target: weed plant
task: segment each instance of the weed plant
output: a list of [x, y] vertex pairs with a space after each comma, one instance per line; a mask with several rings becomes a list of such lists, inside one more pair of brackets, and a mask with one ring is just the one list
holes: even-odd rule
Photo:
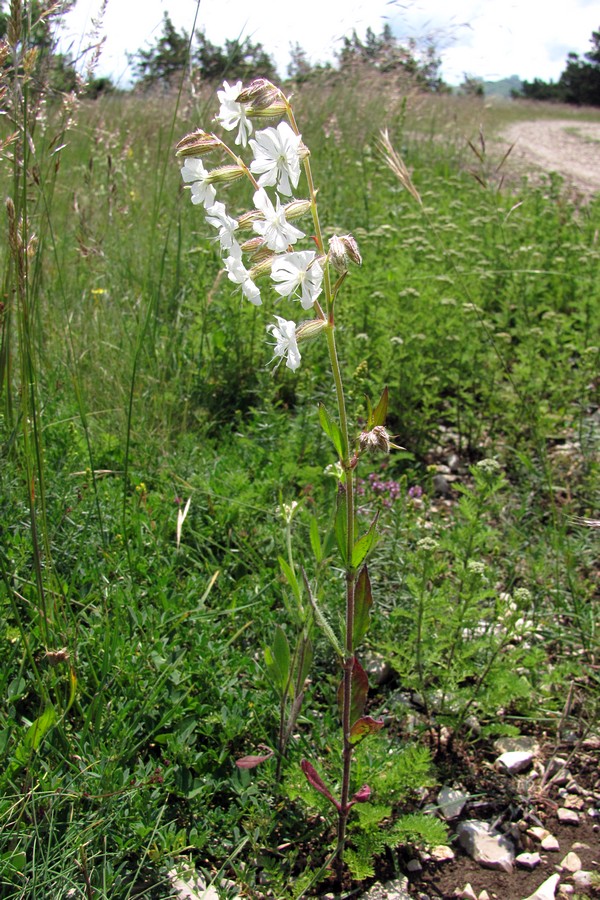
[[[315, 420], [314, 403], [324, 399], [325, 352], [311, 346], [311, 367], [273, 376], [264, 368], [264, 311], [243, 309], [219, 274], [219, 252], [205, 243], [194, 209], [181, 196], [171, 137], [204, 112], [205, 97], [184, 98], [176, 120], [165, 122], [166, 100], [129, 96], [76, 104], [41, 97], [14, 79], [28, 74], [21, 64], [6, 67], [0, 181], [15, 210], [2, 225], [2, 419], [0, 423], [0, 601], [2, 628], [0, 747], [2, 758], [0, 884], [5, 897], [166, 895], [174, 866], [191, 863], [211, 880], [227, 876], [249, 890], [291, 896], [307, 889], [306, 851], [323, 838], [311, 814], [321, 815], [328, 803], [307, 786], [296, 763], [308, 750], [326, 760], [333, 751], [323, 736], [336, 726], [327, 696], [337, 677], [321, 637], [315, 637], [310, 716], [299, 718], [282, 800], [274, 799], [274, 761], [254, 771], [237, 771], [233, 760], [277, 734], [276, 702], [262, 653], [280, 619], [284, 582], [276, 557], [286, 552], [277, 505], [301, 503], [292, 525], [299, 559], [310, 554], [313, 519], [326, 539], [333, 527], [327, 510], [336, 489], [327, 440]], [[575, 684], [570, 729], [589, 728], [597, 712], [598, 618], [595, 533], [578, 519], [595, 519], [598, 494], [599, 202], [574, 206], [555, 177], [533, 186], [510, 178], [510, 192], [484, 177], [463, 137], [475, 141], [481, 116], [501, 116], [468, 100], [380, 95], [381, 120], [345, 116], [361, 88], [302, 86], [299, 102], [318, 111], [309, 140], [326, 212], [325, 237], [342, 226], [358, 239], [364, 263], [345, 287], [341, 364], [359, 427], [368, 414], [364, 398], [390, 386], [390, 429], [407, 452], [364, 471], [363, 505], [379, 510], [385, 537], [373, 553], [374, 623], [366, 643], [396, 666], [393, 682], [376, 693], [371, 712], [385, 717], [403, 749], [390, 756], [386, 733], [356, 756], [356, 779], [369, 780], [375, 796], [350, 831], [347, 861], [362, 878], [373, 864], [360, 843], [385, 821], [381, 851], [409, 838], [393, 831], [399, 809], [436, 776], [419, 731], [436, 743], [442, 724], [460, 734], [475, 715], [484, 735], [507, 730], [558, 729], [569, 685]], [[384, 124], [407, 164], [425, 207], [417, 210], [378, 154], [376, 136]], [[424, 714], [411, 734], [404, 701], [410, 693]], [[378, 754], [386, 755], [394, 785], [379, 784]], [[440, 622], [452, 620], [442, 642], [454, 665], [441, 665]], [[500, 464], [489, 480], [477, 463], [484, 458]], [[177, 547], [177, 515], [192, 498]], [[325, 611], [335, 623], [339, 612], [335, 602]]]

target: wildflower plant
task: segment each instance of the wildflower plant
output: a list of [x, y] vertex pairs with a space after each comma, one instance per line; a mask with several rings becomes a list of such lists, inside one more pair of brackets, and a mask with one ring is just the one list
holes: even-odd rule
[[[215, 133], [199, 130], [186, 135], [177, 146], [177, 155], [183, 159], [182, 179], [190, 190], [192, 203], [203, 207], [207, 223], [216, 233], [228, 278], [240, 287], [244, 300], [260, 306], [270, 290], [277, 302], [298, 303], [307, 316], [299, 321], [278, 314], [267, 328], [273, 362], [297, 371], [307, 342], [318, 340], [326, 342], [338, 414], [334, 414], [320, 404], [319, 419], [336, 452], [337, 492], [334, 517], [337, 546], [344, 574], [345, 614], [341, 634], [337, 635], [322, 612], [316, 589], [302, 567], [295, 567], [291, 545], [292, 507], [285, 507], [287, 559], [279, 561], [297, 607], [289, 611], [300, 638], [292, 649], [280, 625], [266, 651], [266, 663], [281, 696], [278, 773], [303, 699], [304, 685], [312, 658], [311, 632], [315, 624], [320, 626], [338, 658], [342, 674], [338, 695], [342, 734], [341, 787], [337, 795], [326, 784], [312, 760], [304, 759], [300, 765], [309, 784], [330, 801], [337, 813], [337, 842], [334, 856], [342, 862], [349, 814], [354, 804], [368, 802], [371, 788], [352, 784], [353, 751], [364, 738], [382, 729], [383, 721], [365, 714], [369, 678], [356, 655], [369, 627], [372, 596], [367, 560], [377, 540], [376, 518], [359, 534], [356, 515], [356, 468], [363, 454], [390, 451], [391, 442], [385, 427], [388, 397], [386, 388], [375, 406], [368, 404], [368, 420], [361, 433], [351, 434], [336, 341], [336, 325], [340, 291], [351, 266], [363, 263], [353, 235], [333, 235], [326, 245], [321, 226], [308, 148], [304, 145], [290, 101], [278, 87], [261, 78], [244, 88], [241, 81], [217, 91], [220, 107], [217, 120], [224, 131], [233, 133], [234, 149]], [[234, 216], [223, 200], [226, 185], [243, 178], [249, 182], [253, 207]], [[316, 529], [311, 530], [311, 544], [319, 567], [323, 561], [322, 545]], [[267, 758], [269, 754], [237, 762], [249, 768]], [[266, 119], [267, 127], [255, 130]], [[202, 161], [212, 157], [214, 166]], [[245, 162], [240, 153], [253, 157]]]

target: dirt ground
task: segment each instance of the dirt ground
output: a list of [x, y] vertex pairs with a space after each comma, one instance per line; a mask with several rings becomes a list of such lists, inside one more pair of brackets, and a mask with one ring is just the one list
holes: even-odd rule
[[535, 169], [547, 172], [558, 172], [578, 192], [588, 198], [600, 189], [600, 123], [571, 120], [532, 120], [512, 124], [502, 133], [501, 147], [505, 149], [514, 144], [507, 164], [508, 169], [514, 172]]

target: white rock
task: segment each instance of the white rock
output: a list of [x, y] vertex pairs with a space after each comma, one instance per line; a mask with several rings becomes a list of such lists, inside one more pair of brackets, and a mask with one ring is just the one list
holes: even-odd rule
[[541, 858], [538, 852], [534, 852], [532, 853], [522, 853], [517, 856], [515, 860], [516, 864], [521, 867], [532, 870], [538, 866], [541, 862]]
[[508, 873], [513, 873], [514, 849], [512, 842], [506, 837], [492, 832], [488, 823], [476, 820], [469, 820], [459, 823], [456, 832], [459, 843], [472, 858], [481, 865], [488, 868], [500, 869]]
[[471, 885], [468, 882], [462, 890], [458, 889], [455, 892], [455, 896], [461, 900], [478, 900], [477, 895]]
[[423, 868], [420, 861], [417, 859], [411, 859], [406, 866], [407, 871], [411, 873], [417, 873], [421, 872]]
[[572, 885], [566, 884], [560, 884], [558, 890], [559, 896], [564, 897], [570, 897], [574, 893], [574, 889]]
[[562, 807], [557, 810], [557, 815], [558, 821], [562, 824], [572, 825], [576, 826], [579, 825], [579, 817], [577, 813], [573, 810]]
[[560, 876], [556, 874], [549, 878], [532, 894], [525, 900], [554, 900], [557, 886], [560, 880]]
[[554, 835], [549, 834], [548, 836], [541, 841], [541, 848], [549, 852], [555, 852], [559, 851], [560, 847], [559, 842]]
[[454, 860], [455, 854], [451, 847], [444, 845], [439, 845], [431, 848], [431, 856], [438, 861]]
[[449, 820], [458, 817], [462, 811], [470, 796], [459, 790], [447, 786], [443, 786], [438, 794], [437, 801], [442, 815], [444, 819]]
[[481, 891], [478, 897], [478, 900], [490, 900], [490, 896], [487, 890], [482, 890], [484, 891]]
[[582, 863], [580, 857], [574, 852], [572, 851], [567, 854], [559, 864], [561, 868], [572, 873], [578, 872], [582, 867]]
[[534, 838], [540, 842], [550, 835], [550, 833], [547, 829], [538, 826], [534, 826], [528, 829], [527, 834]]
[[516, 774], [525, 770], [530, 766], [534, 758], [534, 753], [530, 751], [522, 751], [516, 750], [505, 752], [497, 758], [496, 765], [501, 769], [505, 771], [509, 774]]
[[584, 870], [580, 870], [572, 874], [572, 879], [575, 885], [576, 889], [580, 890], [588, 888], [592, 886], [593, 879], [592, 878], [592, 872]]

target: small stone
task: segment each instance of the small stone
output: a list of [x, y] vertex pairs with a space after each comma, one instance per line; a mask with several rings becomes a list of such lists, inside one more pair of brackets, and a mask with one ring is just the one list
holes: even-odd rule
[[472, 887], [470, 883], [467, 883], [462, 890], [458, 889], [455, 890], [455, 896], [461, 900], [478, 900], [477, 895]]
[[586, 802], [584, 797], [573, 794], [569, 794], [564, 801], [564, 808], [566, 809], [583, 810]]
[[550, 832], [546, 829], [542, 827], [538, 826], [533, 826], [527, 830], [527, 834], [534, 838], [540, 842], [543, 841], [546, 837], [550, 836]]
[[539, 744], [535, 739], [527, 736], [521, 736], [517, 737], [502, 737], [497, 739], [494, 743], [495, 750], [500, 754], [516, 751], [524, 751], [529, 752], [536, 756], [539, 752]]
[[438, 794], [437, 801], [443, 818], [447, 820], [458, 818], [470, 796], [459, 790], [447, 786], [443, 786]]
[[577, 890], [583, 890], [591, 887], [593, 881], [592, 872], [581, 869], [573, 874], [572, 879]]
[[590, 845], [584, 842], [574, 842], [571, 849], [575, 851], [585, 850], [589, 850], [590, 849]]
[[557, 852], [560, 848], [559, 842], [554, 835], [548, 834], [548, 836], [541, 841], [541, 845], [542, 849], [548, 852]]
[[572, 885], [566, 884], [559, 885], [558, 890], [559, 896], [566, 897], [570, 897], [574, 894], [574, 889]]
[[542, 883], [533, 894], [529, 896], [526, 900], [554, 900], [555, 896], [556, 888], [560, 880], [560, 876], [557, 874], [552, 876]]
[[557, 756], [549, 760], [545, 770], [545, 777], [558, 786], [566, 784], [570, 776], [569, 775], [566, 768], [567, 764], [567, 760]]
[[560, 863], [560, 868], [568, 871], [572, 873], [579, 871], [582, 867], [581, 859], [579, 857], [575, 852], [572, 851], [566, 854], [566, 855]]
[[529, 767], [533, 761], [534, 755], [531, 751], [520, 751], [509, 751], [502, 754], [496, 761], [496, 765], [509, 774], [515, 774], [523, 771]]
[[481, 891], [478, 897], [478, 900], [490, 900], [490, 896], [487, 890], [482, 890], [484, 891]]
[[568, 825], [578, 826], [580, 821], [579, 816], [574, 810], [569, 809], [562, 807], [557, 810], [557, 816], [558, 820], [561, 824]]
[[419, 873], [421, 872], [423, 868], [420, 861], [417, 859], [411, 859], [406, 866], [407, 871], [412, 874]]
[[521, 867], [532, 870], [538, 866], [541, 862], [541, 858], [538, 852], [529, 853], [527, 852], [518, 855], [515, 860], [516, 864]]
[[431, 857], [440, 862], [449, 860], [453, 860], [455, 858], [455, 854], [451, 847], [444, 845], [439, 845], [431, 848]]
[[487, 868], [499, 869], [510, 874], [513, 870], [514, 855], [514, 848], [512, 842], [504, 836], [492, 832], [488, 823], [477, 820], [470, 820], [459, 823], [456, 832], [459, 843], [472, 858], [481, 865]]

